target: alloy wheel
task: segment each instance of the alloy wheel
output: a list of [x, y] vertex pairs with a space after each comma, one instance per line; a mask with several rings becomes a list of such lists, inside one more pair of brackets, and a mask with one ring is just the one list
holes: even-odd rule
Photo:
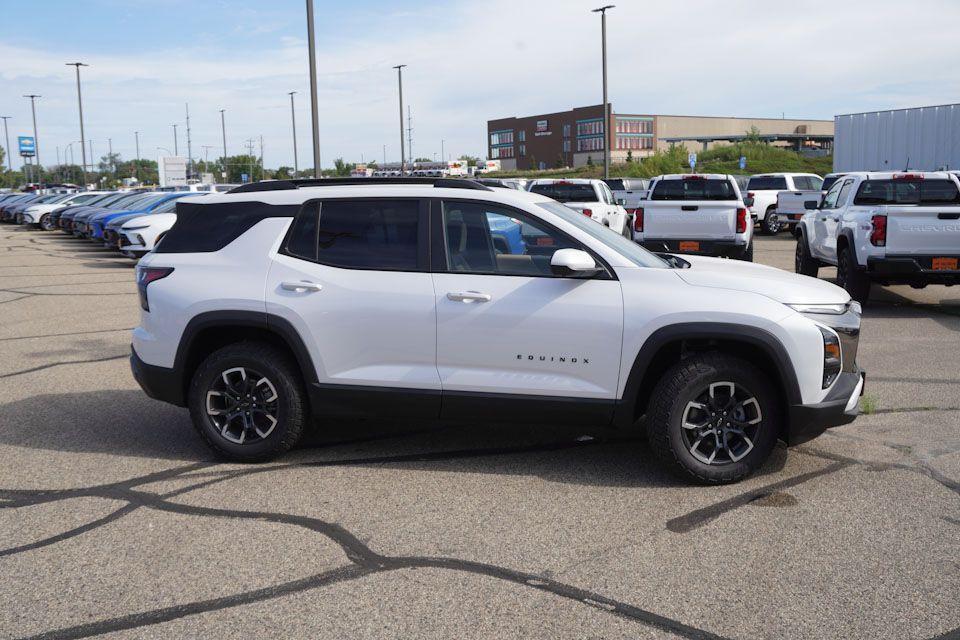
[[278, 394], [275, 386], [267, 377], [254, 370], [244, 367], [236, 367], [223, 371], [213, 382], [206, 395], [206, 411], [208, 418], [224, 439], [237, 444], [253, 444], [266, 439], [273, 431], [279, 420]]
[[687, 404], [683, 412], [681, 436], [690, 454], [702, 463], [710, 465], [720, 465], [738, 462], [752, 451], [761, 427], [763, 416], [759, 402], [751, 392], [731, 381], [721, 381], [712, 383], [696, 397]]

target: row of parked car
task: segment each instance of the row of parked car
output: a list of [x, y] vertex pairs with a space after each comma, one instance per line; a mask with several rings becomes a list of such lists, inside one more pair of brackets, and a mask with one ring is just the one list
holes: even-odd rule
[[74, 236], [86, 238], [118, 250], [125, 256], [137, 259], [154, 248], [176, 221], [175, 207], [178, 200], [188, 196], [202, 196], [212, 192], [229, 190], [235, 185], [221, 185], [206, 191], [189, 190], [181, 191], [87, 191], [70, 193], [32, 194], [14, 193], [0, 196], [0, 221], [39, 227], [45, 230], [59, 229]]

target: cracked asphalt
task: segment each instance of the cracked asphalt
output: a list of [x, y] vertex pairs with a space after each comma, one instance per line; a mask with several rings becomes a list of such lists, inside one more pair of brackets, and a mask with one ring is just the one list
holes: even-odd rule
[[[82, 240], [4, 225], [0, 230], [0, 611], [0, 636], [35, 638], [295, 637], [406, 638], [959, 638], [960, 620], [960, 288], [878, 288], [865, 313], [859, 360], [868, 372], [867, 396], [874, 412], [789, 451], [780, 447], [763, 471], [739, 485], [707, 488], [682, 484], [660, 469], [637, 434], [590, 435], [542, 427], [449, 426], [369, 421], [326, 425], [301, 447], [275, 463], [256, 466], [217, 463], [192, 430], [187, 412], [146, 398], [132, 379], [127, 364], [129, 333], [139, 317], [132, 262]], [[785, 235], [757, 240], [756, 260], [791, 269], [794, 243]]]

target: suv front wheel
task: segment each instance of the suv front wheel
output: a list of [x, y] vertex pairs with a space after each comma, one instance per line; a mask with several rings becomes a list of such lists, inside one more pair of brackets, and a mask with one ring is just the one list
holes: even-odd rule
[[256, 342], [241, 342], [226, 346], [214, 352], [201, 363], [192, 378], [189, 396], [189, 407], [193, 424], [203, 439], [221, 456], [231, 460], [244, 462], [263, 461], [276, 457], [293, 447], [302, 435], [306, 419], [307, 405], [297, 366], [286, 354], [267, 344]]
[[762, 372], [746, 361], [721, 353], [710, 352], [692, 355], [668, 370], [652, 393], [651, 402], [646, 418], [646, 428], [650, 444], [658, 458], [679, 475], [706, 484], [719, 484], [739, 481], [761, 466], [769, 456], [776, 442], [780, 416], [777, 396]]

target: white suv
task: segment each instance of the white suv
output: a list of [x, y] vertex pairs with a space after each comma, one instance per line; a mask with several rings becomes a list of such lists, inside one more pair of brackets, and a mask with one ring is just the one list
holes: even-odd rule
[[737, 481], [764, 464], [779, 437], [795, 444], [855, 418], [865, 378], [855, 362], [861, 310], [842, 289], [826, 282], [751, 263], [702, 257], [660, 257], [562, 205], [535, 193], [488, 188], [467, 179], [363, 179], [266, 182], [179, 203], [176, 226], [136, 267], [142, 319], [133, 333], [132, 372], [149, 396], [189, 408], [198, 433], [220, 454], [235, 460], [264, 460], [293, 447], [312, 418], [364, 415], [471, 422], [528, 422], [628, 429], [640, 424], [663, 463], [689, 477], [712, 483]]

